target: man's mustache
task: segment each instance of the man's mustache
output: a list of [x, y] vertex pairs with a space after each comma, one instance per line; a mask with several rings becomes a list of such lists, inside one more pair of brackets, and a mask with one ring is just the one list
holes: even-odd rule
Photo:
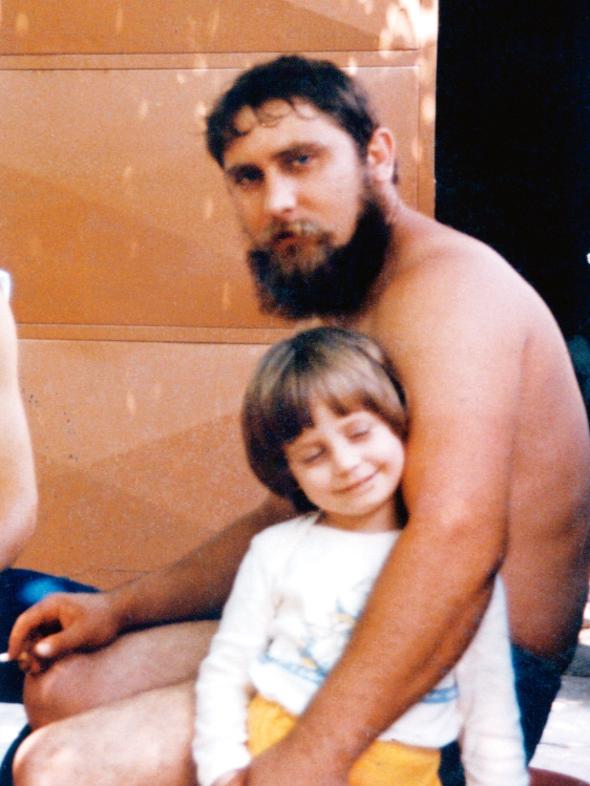
[[314, 222], [303, 219], [294, 220], [290, 221], [286, 220], [274, 219], [265, 230], [260, 239], [261, 246], [268, 248], [278, 241], [293, 237], [298, 238], [307, 238], [311, 237], [320, 238], [324, 238], [326, 233], [319, 228]]

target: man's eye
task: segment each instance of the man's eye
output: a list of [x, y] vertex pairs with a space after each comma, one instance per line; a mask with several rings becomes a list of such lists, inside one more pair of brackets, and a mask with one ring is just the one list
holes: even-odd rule
[[310, 153], [294, 153], [286, 159], [287, 168], [288, 167], [295, 170], [300, 170], [306, 168], [312, 163], [313, 157]]
[[261, 174], [258, 170], [252, 169], [246, 169], [234, 174], [233, 181], [235, 185], [241, 188], [245, 188], [257, 184], [261, 179]]

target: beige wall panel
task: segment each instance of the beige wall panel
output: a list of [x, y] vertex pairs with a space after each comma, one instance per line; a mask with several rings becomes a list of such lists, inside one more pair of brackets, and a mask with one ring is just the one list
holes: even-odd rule
[[[0, 264], [14, 275], [14, 309], [20, 324], [187, 326], [234, 328], [279, 326], [280, 322], [259, 315], [244, 259], [244, 242], [225, 191], [220, 171], [204, 151], [203, 118], [213, 100], [239, 71], [233, 69], [0, 71]], [[402, 179], [400, 190], [410, 204], [416, 205], [418, 180], [419, 68], [360, 67], [359, 76], [369, 86], [382, 118], [397, 134]]]
[[318, 53], [353, 69], [369, 88], [383, 121], [394, 129], [398, 142], [402, 197], [411, 204], [432, 213], [436, 0], [267, 0], [262, 3], [220, 0], [105, 0], [92, 4], [78, 0], [0, 0], [0, 266], [14, 275], [14, 309], [21, 331], [21, 377], [33, 436], [40, 488], [39, 528], [19, 563], [109, 586], [175, 559], [215, 530], [220, 522], [250, 508], [264, 493], [246, 468], [237, 421], [243, 387], [266, 343], [282, 337], [284, 325], [259, 314], [244, 261], [244, 241], [228, 201], [220, 173], [205, 153], [202, 122], [212, 102], [242, 68], [280, 52]]
[[104, 0], [92, 4], [78, 0], [3, 0], [0, 30], [0, 54], [93, 53], [144, 53], [304, 51], [375, 51], [379, 49], [415, 49], [418, 41], [419, 0], [391, 0], [387, 3], [370, 0], [268, 0], [245, 3], [241, 0]]
[[107, 587], [177, 558], [217, 529], [219, 523], [251, 508], [265, 495], [246, 465], [239, 432], [238, 413], [244, 386], [265, 347], [242, 345], [170, 345], [115, 342], [21, 341], [21, 378], [35, 449], [40, 491], [40, 512], [38, 530], [18, 563], [55, 573], [69, 575]]

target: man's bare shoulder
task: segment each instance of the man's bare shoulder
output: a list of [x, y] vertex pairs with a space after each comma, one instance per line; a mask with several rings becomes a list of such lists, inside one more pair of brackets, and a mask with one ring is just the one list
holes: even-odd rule
[[482, 329], [482, 318], [485, 313], [487, 326], [505, 330], [509, 324], [513, 336], [526, 332], [537, 319], [543, 319], [546, 309], [530, 285], [493, 249], [481, 242], [405, 207], [395, 230], [394, 253], [389, 262], [388, 276], [379, 297], [374, 300], [363, 321], [363, 327], [384, 340], [382, 334], [397, 336], [407, 344], [413, 337], [422, 344], [425, 336], [449, 332], [457, 334], [461, 331]]
[[508, 279], [515, 289], [526, 286], [524, 282], [500, 255], [489, 246], [478, 240], [415, 211], [404, 208], [395, 229], [395, 241], [391, 281], [395, 285], [420, 281], [425, 277], [438, 277], [450, 287], [454, 286], [458, 278], [465, 279]]

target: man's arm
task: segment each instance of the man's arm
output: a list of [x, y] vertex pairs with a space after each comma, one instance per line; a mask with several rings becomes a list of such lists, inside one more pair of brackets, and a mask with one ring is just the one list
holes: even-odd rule
[[[34, 673], [46, 667], [48, 662], [73, 651], [91, 649], [107, 644], [123, 631], [161, 622], [194, 618], [207, 618], [218, 614], [227, 598], [240, 562], [253, 536], [267, 526], [290, 517], [293, 513], [291, 506], [275, 497], [269, 497], [258, 508], [233, 522], [228, 527], [177, 562], [110, 591], [96, 594], [57, 594], [48, 596], [19, 617], [10, 636], [9, 653], [15, 658], [25, 651], [33, 653], [28, 668]], [[42, 640], [36, 641], [39, 629], [44, 634]]]
[[33, 531], [35, 523], [37, 497], [33, 458], [29, 432], [19, 386], [17, 360], [17, 344], [15, 326], [8, 304], [0, 291], [0, 569], [6, 568], [14, 561]]
[[285, 520], [293, 515], [293, 509], [290, 504], [270, 494], [259, 507], [236, 520], [218, 534], [177, 562], [111, 592], [112, 604], [122, 630], [150, 623], [189, 618], [205, 618], [219, 615], [228, 596], [240, 563], [254, 535], [269, 525]]
[[464, 276], [458, 281], [444, 268], [430, 271], [426, 280], [409, 281], [403, 290], [398, 287], [390, 317], [370, 326], [396, 361], [409, 398], [410, 431], [403, 493], [411, 516], [382, 572], [347, 650], [288, 739], [253, 763], [248, 782], [257, 786], [287, 782], [292, 786], [312, 782], [322, 786], [343, 785], [350, 766], [369, 743], [430, 688], [454, 664], [473, 635], [485, 609], [494, 576], [502, 561], [507, 543], [507, 517], [512, 450], [519, 399], [525, 336], [525, 306], [512, 291], [510, 275]]

